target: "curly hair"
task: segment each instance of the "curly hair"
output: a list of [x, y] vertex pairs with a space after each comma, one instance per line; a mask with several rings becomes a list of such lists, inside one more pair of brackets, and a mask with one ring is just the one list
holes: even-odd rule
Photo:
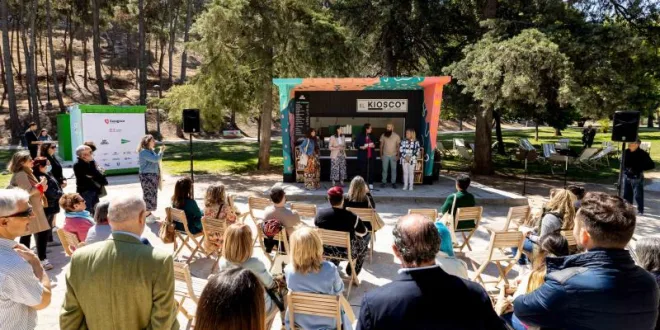
[[84, 202], [84, 200], [80, 194], [76, 193], [66, 193], [60, 198], [59, 203], [60, 207], [66, 210], [67, 211], [73, 211], [75, 205]]

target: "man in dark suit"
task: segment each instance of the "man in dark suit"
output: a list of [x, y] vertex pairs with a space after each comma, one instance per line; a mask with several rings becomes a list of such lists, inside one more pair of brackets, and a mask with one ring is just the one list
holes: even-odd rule
[[479, 284], [450, 275], [435, 264], [435, 256], [440, 246], [440, 237], [432, 221], [421, 215], [408, 215], [400, 218], [393, 231], [394, 240], [393, 253], [402, 261], [402, 268], [394, 281], [382, 287], [366, 293], [362, 302], [357, 330], [377, 329], [382, 330], [393, 329], [468, 329], [491, 330], [506, 329], [503, 322], [496, 314], [486, 292]]
[[376, 158], [374, 138], [371, 135], [372, 129], [371, 124], [367, 123], [363, 125], [362, 133], [355, 139], [355, 146], [358, 150], [358, 165], [360, 170], [360, 174], [367, 182], [370, 189], [373, 189], [373, 180], [375, 168], [375, 162]]

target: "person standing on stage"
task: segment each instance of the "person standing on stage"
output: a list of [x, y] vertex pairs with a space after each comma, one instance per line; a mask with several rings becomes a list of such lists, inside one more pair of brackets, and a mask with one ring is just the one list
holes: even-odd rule
[[152, 212], [157, 209], [157, 197], [161, 179], [160, 164], [165, 148], [163, 144], [157, 154], [154, 149], [156, 142], [154, 138], [151, 134], [147, 134], [142, 138], [137, 150], [139, 154], [139, 177], [143, 193], [143, 198], [146, 204], [147, 212], [147, 223], [154, 223], [158, 218]]
[[307, 155], [308, 159], [304, 171], [304, 184], [306, 189], [311, 190], [317, 190], [320, 186], [320, 181], [319, 144], [315, 128], [310, 128], [306, 137], [299, 146], [300, 154], [303, 155]]
[[37, 153], [39, 146], [38, 144], [33, 144], [33, 142], [35, 142], [39, 141], [38, 134], [36, 131], [37, 127], [36, 123], [32, 122], [30, 123], [29, 124], [28, 129], [25, 133], [25, 137], [28, 149], [32, 158], [36, 158], [38, 153]]
[[358, 148], [358, 162], [361, 176], [367, 180], [370, 189], [373, 189], [373, 177], [375, 169], [375, 160], [376, 156], [374, 148], [375, 148], [374, 140], [371, 135], [372, 129], [371, 124], [368, 123], [364, 124], [362, 132], [355, 141], [355, 147]]
[[420, 149], [420, 145], [416, 138], [416, 133], [414, 129], [408, 128], [405, 133], [407, 138], [401, 143], [400, 148], [401, 162], [403, 170], [403, 190], [413, 191], [415, 169], [417, 162], [417, 156]]
[[381, 188], [386, 188], [387, 183], [388, 166], [391, 170], [391, 178], [392, 188], [396, 189], [397, 163], [400, 157], [400, 150], [401, 137], [394, 131], [394, 124], [388, 123], [386, 128], [386, 132], [381, 135], [380, 140], [380, 154], [382, 166], [382, 179]]
[[638, 214], [642, 215], [644, 212], [644, 199], [643, 195], [644, 177], [643, 172], [656, 168], [655, 165], [649, 154], [645, 151], [639, 148], [642, 140], [638, 139], [634, 142], [630, 143], [625, 151], [624, 157], [623, 198], [631, 204], [633, 204], [633, 199], [637, 204], [638, 210]]
[[330, 137], [329, 146], [331, 153], [331, 179], [334, 187], [337, 183], [341, 186], [345, 185], [343, 182], [347, 179], [346, 168], [345, 139], [341, 133], [341, 126], [336, 126], [335, 130], [335, 134]]

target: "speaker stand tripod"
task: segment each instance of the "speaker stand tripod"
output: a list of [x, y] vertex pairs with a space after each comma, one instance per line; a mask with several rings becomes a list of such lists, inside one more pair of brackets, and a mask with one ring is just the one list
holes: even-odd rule
[[617, 195], [622, 198], [622, 187], [624, 183], [623, 179], [623, 175], [625, 158], [626, 142], [623, 142], [622, 145], [621, 153], [619, 170], [619, 174], [617, 182], [615, 185], [617, 189]]
[[[193, 186], [194, 188], [194, 180], [193, 161], [193, 144], [192, 133], [189, 133], [189, 143], [190, 163], [190, 175]], [[194, 200], [194, 189], [193, 189], [191, 198], [192, 197]]]

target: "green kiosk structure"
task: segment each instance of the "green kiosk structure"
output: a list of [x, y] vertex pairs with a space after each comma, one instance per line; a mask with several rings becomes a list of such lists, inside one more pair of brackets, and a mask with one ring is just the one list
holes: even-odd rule
[[94, 155], [98, 165], [106, 169], [106, 174], [112, 175], [137, 173], [139, 168], [138, 157], [136, 150], [137, 145], [145, 133], [145, 118], [146, 106], [121, 106], [99, 105], [75, 105], [68, 108], [67, 113], [57, 115], [57, 121], [59, 148], [59, 156], [66, 161], [72, 161], [76, 160], [75, 149], [86, 141], [92, 141], [98, 147]]

